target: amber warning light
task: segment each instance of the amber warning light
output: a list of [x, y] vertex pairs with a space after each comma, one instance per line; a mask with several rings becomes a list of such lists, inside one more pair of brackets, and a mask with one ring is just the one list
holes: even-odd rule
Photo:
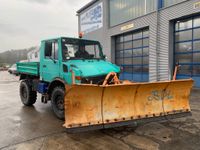
[[79, 34], [79, 38], [82, 38], [84, 34], [85, 33], [81, 32]]

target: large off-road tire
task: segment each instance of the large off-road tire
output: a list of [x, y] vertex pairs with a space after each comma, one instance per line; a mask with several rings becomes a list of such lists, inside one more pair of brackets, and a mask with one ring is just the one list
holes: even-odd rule
[[62, 120], [64, 120], [64, 100], [65, 90], [61, 87], [55, 87], [53, 90], [52, 94], [51, 95], [51, 100], [52, 108], [54, 112], [57, 117], [58, 118]]
[[27, 106], [32, 106], [36, 101], [37, 97], [37, 93], [36, 91], [32, 91], [32, 90], [31, 86], [27, 80], [23, 80], [20, 84], [20, 91], [19, 89], [20, 93], [20, 97], [23, 104]]

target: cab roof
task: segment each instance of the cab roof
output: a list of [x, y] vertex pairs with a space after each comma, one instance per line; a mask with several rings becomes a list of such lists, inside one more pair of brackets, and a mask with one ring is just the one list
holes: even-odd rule
[[77, 40], [89, 41], [93, 42], [91, 41], [96, 42], [100, 42], [95, 40], [90, 40], [81, 38], [77, 38], [67, 37], [57, 37], [55, 38], [51, 38], [43, 40], [41, 41], [43, 42], [53, 40], [66, 39], [70, 39], [74, 40], [72, 39]]

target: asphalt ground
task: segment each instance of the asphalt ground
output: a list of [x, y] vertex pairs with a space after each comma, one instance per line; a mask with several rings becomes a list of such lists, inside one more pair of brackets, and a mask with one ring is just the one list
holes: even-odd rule
[[11, 75], [5, 71], [0, 71], [0, 149], [7, 150], [39, 150], [60, 150], [64, 149], [69, 150], [86, 150], [97, 149], [101, 150], [108, 149], [114, 150], [129, 149], [162, 150], [200, 150], [200, 89], [193, 89], [190, 99], [190, 102], [192, 110], [192, 116], [183, 118], [166, 120], [159, 122], [135, 124], [130, 126], [108, 129], [78, 133], [67, 133], [63, 125], [64, 122], [57, 119], [52, 111], [50, 101], [46, 104], [42, 104], [40, 100], [40, 96], [38, 93], [38, 99], [33, 107], [26, 107], [21, 103], [19, 95], [19, 84], [18, 77]]

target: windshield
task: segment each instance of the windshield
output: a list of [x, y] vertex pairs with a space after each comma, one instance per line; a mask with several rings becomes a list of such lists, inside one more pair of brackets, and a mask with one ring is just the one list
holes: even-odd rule
[[62, 46], [63, 56], [63, 60], [76, 59], [102, 59], [102, 55], [101, 48], [99, 42], [93, 41], [84, 40], [78, 39], [62, 39]]

